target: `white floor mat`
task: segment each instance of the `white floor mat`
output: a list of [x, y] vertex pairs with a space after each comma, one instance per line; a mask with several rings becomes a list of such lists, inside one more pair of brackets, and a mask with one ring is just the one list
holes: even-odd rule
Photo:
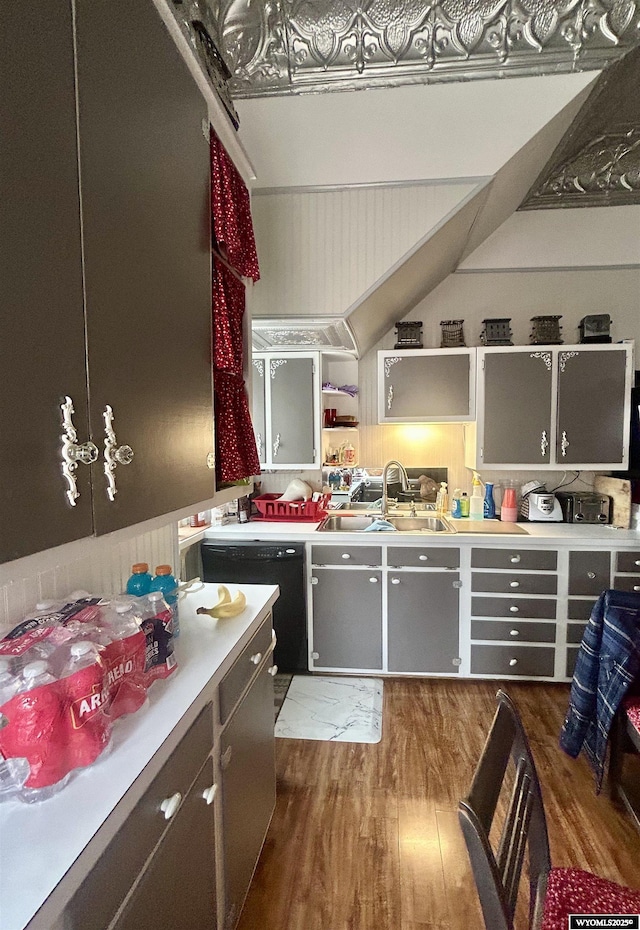
[[371, 743], [377, 743], [381, 740], [382, 727], [383, 680], [378, 678], [326, 677], [301, 675], [293, 677], [275, 725], [275, 735], [282, 738]]

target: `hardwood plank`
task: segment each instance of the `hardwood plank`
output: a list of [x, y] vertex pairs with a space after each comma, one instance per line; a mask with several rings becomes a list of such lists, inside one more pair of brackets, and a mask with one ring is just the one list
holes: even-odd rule
[[276, 746], [278, 781], [277, 806], [268, 836], [237, 930], [464, 930], [484, 926], [457, 817], [457, 801], [466, 794], [495, 711], [495, 694], [501, 683], [520, 709], [540, 775], [549, 824], [551, 851], [555, 864], [585, 868], [631, 887], [640, 887], [640, 836], [629, 819], [605, 794], [595, 795], [592, 775], [584, 759], [571, 760], [559, 749], [558, 738], [568, 703], [568, 684], [430, 679], [385, 679], [382, 739], [378, 744], [355, 744], [277, 739]]

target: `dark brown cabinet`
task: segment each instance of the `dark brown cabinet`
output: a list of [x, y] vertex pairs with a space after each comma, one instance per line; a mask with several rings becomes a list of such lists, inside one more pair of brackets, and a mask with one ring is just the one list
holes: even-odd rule
[[[2, 96], [3, 122], [21, 130], [3, 134], [1, 191], [6, 219], [0, 237], [7, 305], [0, 358], [5, 386], [0, 423], [0, 478], [2, 485], [0, 561], [6, 561], [92, 534], [101, 534], [212, 498], [215, 488], [209, 453], [213, 451], [209, 167], [207, 106], [151, 0], [77, 0], [73, 22], [69, 0], [54, 0], [48, 5], [19, 12], [4, 6], [0, 14], [3, 50]], [[74, 447], [93, 442], [79, 452], [95, 460], [90, 466], [73, 462]]]

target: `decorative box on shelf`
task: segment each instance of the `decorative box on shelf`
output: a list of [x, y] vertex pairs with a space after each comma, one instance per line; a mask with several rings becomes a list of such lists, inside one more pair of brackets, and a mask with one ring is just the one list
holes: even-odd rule
[[483, 329], [480, 335], [481, 344], [486, 346], [513, 345], [511, 337], [512, 333], [510, 326], [510, 318], [494, 318], [483, 320]]
[[448, 320], [439, 322], [442, 330], [441, 339], [441, 348], [453, 348], [466, 346], [463, 329], [464, 320]]
[[394, 346], [395, 349], [418, 348], [423, 348], [422, 333], [422, 321], [401, 321], [395, 323], [396, 331], [396, 342]]
[[563, 340], [561, 337], [561, 328], [558, 322], [562, 319], [562, 315], [545, 315], [532, 317], [530, 321], [533, 325], [530, 340], [530, 344], [535, 345], [544, 345], [563, 344]]

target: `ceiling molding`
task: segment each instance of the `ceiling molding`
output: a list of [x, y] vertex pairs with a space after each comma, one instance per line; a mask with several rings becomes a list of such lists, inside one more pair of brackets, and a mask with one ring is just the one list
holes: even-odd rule
[[629, 0], [475, 0], [464, 4], [457, 0], [360, 0], [251, 0], [190, 0], [192, 6], [206, 6], [217, 44], [230, 71], [229, 89], [234, 98], [289, 94], [444, 81], [562, 73], [601, 68], [640, 43], [640, 3]]

